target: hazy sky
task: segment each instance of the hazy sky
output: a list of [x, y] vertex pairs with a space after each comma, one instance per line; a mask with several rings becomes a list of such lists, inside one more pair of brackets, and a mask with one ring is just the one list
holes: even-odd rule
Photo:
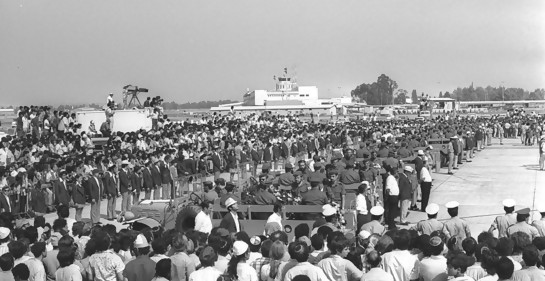
[[0, 0], [0, 105], [19, 104], [46, 104], [104, 102], [108, 92], [114, 92], [119, 100], [122, 86], [130, 84], [151, 89], [151, 94], [179, 102], [226, 99], [241, 99], [246, 89], [270, 89], [274, 87], [273, 75], [281, 74], [284, 67], [296, 70], [299, 85], [317, 85], [321, 97], [348, 95], [357, 85], [374, 81], [382, 72], [397, 81], [400, 88], [437, 95], [439, 91], [451, 91], [458, 86], [476, 85], [513, 86], [531, 90], [545, 87], [545, 1], [479, 0], [356, 0], [352, 1], [310, 0], [241, 1], [237, 0], [127, 0], [123, 1], [109, 0]]

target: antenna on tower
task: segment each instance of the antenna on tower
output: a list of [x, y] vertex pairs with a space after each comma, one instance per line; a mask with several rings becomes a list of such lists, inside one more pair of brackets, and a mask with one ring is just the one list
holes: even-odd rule
[[294, 72], [292, 80], [294, 83], [297, 83], [297, 68], [296, 64], [292, 67], [293, 69], [293, 74]]

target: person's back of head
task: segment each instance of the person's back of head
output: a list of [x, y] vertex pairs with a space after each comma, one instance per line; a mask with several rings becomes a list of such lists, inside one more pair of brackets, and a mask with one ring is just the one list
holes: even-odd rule
[[270, 246], [269, 257], [273, 260], [282, 260], [283, 256], [284, 258], [285, 250], [285, 246], [282, 242], [278, 241], [276, 241]]
[[322, 235], [318, 233], [318, 234], [313, 235], [311, 238], [311, 245], [314, 250], [318, 251], [323, 249], [324, 245], [324, 240]]
[[157, 263], [155, 269], [155, 276], [158, 277], [162, 277], [168, 280], [170, 280], [171, 274], [171, 262], [170, 258], [165, 258], [167, 259], [162, 259], [158, 262]]
[[30, 275], [30, 271], [27, 265], [23, 263], [19, 263], [12, 269], [12, 273], [14, 277], [15, 281], [25, 281], [29, 279]]
[[292, 281], [311, 281], [310, 277], [306, 275], [301, 275], [303, 274], [299, 275], [298, 275], [292, 278]]
[[34, 257], [38, 258], [41, 257], [46, 250], [46, 246], [45, 242], [35, 242], [30, 248], [31, 251], [34, 256]]
[[268, 239], [264, 241], [263, 242], [261, 245], [260, 251], [263, 257], [267, 258], [271, 257], [269, 255], [271, 247], [272, 247], [273, 243], [274, 242], [269, 239]]
[[402, 250], [406, 250], [408, 249], [410, 244], [411, 236], [408, 230], [404, 229], [402, 229], [398, 231], [393, 235], [394, 247], [397, 249]]
[[154, 254], [165, 254], [167, 250], [167, 244], [165, 240], [159, 237], [158, 237], [154, 239], [151, 244]]
[[477, 241], [472, 237], [467, 237], [469, 238], [465, 238], [462, 242], [462, 248], [466, 254], [466, 255], [471, 256], [473, 256], [476, 250], [477, 245]]
[[512, 255], [513, 251], [514, 243], [512, 239], [505, 237], [503, 237], [499, 239], [495, 249], [501, 257], [502, 256], [508, 256]]
[[487, 247], [483, 247], [481, 250], [481, 256], [480, 258], [481, 266], [488, 274], [492, 276], [496, 274], [496, 268], [500, 257], [498, 255], [496, 251]]
[[531, 238], [530, 237], [527, 233], [521, 232], [516, 232], [510, 235], [511, 240], [513, 240], [513, 253], [520, 254], [524, 248], [532, 244]]
[[502, 256], [498, 261], [496, 265], [496, 275], [497, 273], [499, 279], [502, 280], [508, 280], [512, 277], [514, 270], [514, 263], [508, 257]]
[[8, 271], [12, 269], [14, 264], [14, 260], [12, 255], [8, 252], [0, 256], [0, 269], [3, 271]]
[[525, 247], [524, 247], [522, 251], [522, 258], [526, 266], [536, 266], [539, 261], [539, 253], [537, 248], [533, 245], [529, 245]]
[[20, 241], [13, 241], [8, 244], [8, 249], [14, 259], [18, 259], [22, 257], [27, 251], [27, 248], [25, 244]]
[[62, 249], [64, 250], [60, 250], [57, 255], [57, 259], [59, 262], [61, 268], [64, 267], [66, 267], [74, 263], [75, 257], [75, 253], [73, 250], [69, 249]]
[[270, 239], [274, 242], [276, 241], [280, 241], [284, 243], [286, 246], [288, 243], [288, 238], [286, 233], [282, 231], [277, 231], [273, 233], [272, 233], [269, 238]]
[[310, 228], [309, 230], [309, 225], [305, 223], [301, 223], [295, 227], [294, 232], [295, 238], [297, 239], [304, 236], [309, 236]]
[[299, 242], [295, 242], [295, 244], [292, 258], [296, 259], [299, 263], [305, 262], [308, 260], [309, 254], [309, 249], [306, 243], [298, 241]]
[[373, 268], [379, 267], [382, 260], [380, 255], [377, 251], [373, 250], [374, 251], [370, 251], [366, 256], [366, 260], [372, 269]]

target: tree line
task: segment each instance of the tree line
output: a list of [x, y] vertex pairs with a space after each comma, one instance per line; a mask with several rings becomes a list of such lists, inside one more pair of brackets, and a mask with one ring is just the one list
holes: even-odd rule
[[[545, 89], [537, 89], [530, 91], [520, 88], [509, 87], [511, 88], [489, 86], [485, 87], [474, 87], [472, 83], [469, 87], [459, 87], [451, 92], [439, 93], [439, 98], [452, 98], [458, 101], [495, 101], [528, 100], [541, 100], [545, 99]], [[398, 83], [383, 73], [378, 77], [376, 82], [361, 84], [351, 91], [351, 96], [355, 102], [365, 102], [370, 105], [405, 104], [409, 96], [407, 90], [402, 89], [398, 89]], [[413, 89], [410, 96], [413, 104], [418, 104], [420, 99], [416, 89]], [[423, 92], [420, 96], [424, 96]]]

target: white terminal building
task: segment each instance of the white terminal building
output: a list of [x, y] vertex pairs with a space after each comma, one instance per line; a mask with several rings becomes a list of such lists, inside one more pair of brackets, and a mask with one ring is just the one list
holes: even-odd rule
[[284, 112], [288, 111], [297, 112], [311, 111], [322, 114], [333, 115], [346, 112], [345, 106], [353, 104], [352, 98], [345, 96], [338, 98], [320, 99], [318, 93], [318, 88], [315, 86], [299, 86], [293, 78], [284, 76], [276, 78], [276, 86], [274, 90], [260, 90], [248, 91], [243, 97], [243, 102], [230, 104], [226, 104], [211, 108], [212, 111], [230, 111], [232, 106], [233, 111], [263, 111]]

